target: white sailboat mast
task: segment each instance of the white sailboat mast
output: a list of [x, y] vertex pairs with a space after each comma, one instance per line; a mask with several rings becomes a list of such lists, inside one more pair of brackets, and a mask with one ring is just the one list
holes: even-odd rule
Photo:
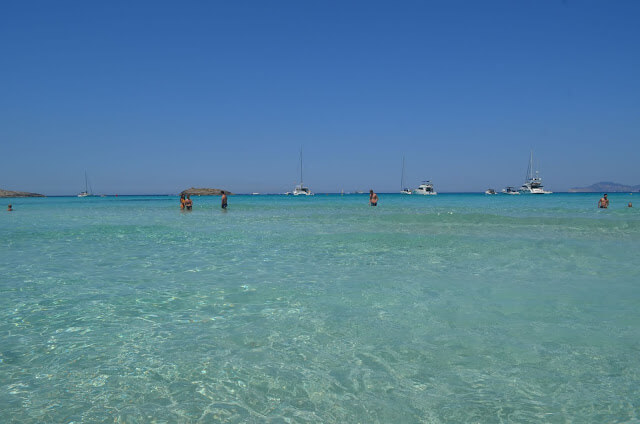
[[303, 168], [302, 151], [302, 147], [300, 150], [300, 184], [302, 187], [303, 183]]
[[402, 160], [402, 164], [401, 181], [401, 191], [404, 190], [404, 175], [405, 161], [405, 157], [403, 154]]

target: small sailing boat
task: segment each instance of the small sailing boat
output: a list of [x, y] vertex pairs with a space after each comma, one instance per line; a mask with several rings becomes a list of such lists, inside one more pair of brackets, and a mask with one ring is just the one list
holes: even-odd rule
[[90, 189], [89, 185], [86, 170], [85, 172], [85, 190], [81, 192], [76, 196], [79, 197], [88, 197], [93, 195], [90, 193]]
[[294, 196], [303, 195], [309, 196], [313, 195], [309, 188], [304, 186], [303, 182], [302, 161], [302, 148], [300, 151], [300, 182], [294, 189], [293, 194]]
[[403, 155], [402, 162], [401, 182], [401, 187], [400, 185], [401, 190], [400, 193], [403, 194], [412, 194], [412, 191], [409, 189], [405, 187], [404, 180], [405, 161], [405, 157]]

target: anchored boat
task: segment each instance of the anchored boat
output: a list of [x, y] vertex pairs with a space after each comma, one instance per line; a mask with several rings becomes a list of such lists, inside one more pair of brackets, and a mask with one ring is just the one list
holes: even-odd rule
[[429, 181], [424, 181], [420, 184], [418, 188], [414, 190], [415, 195], [416, 194], [425, 195], [437, 195], [437, 193], [434, 189], [433, 184]]
[[530, 159], [525, 180], [525, 183], [521, 187], [519, 191], [524, 194], [551, 194], [551, 191], [547, 191], [543, 189], [542, 180], [539, 176], [539, 172], [535, 170], [535, 177], [533, 170], [533, 156], [531, 151], [530, 155]]
[[405, 158], [403, 155], [402, 164], [401, 180], [401, 184], [400, 186], [401, 190], [400, 193], [403, 194], [408, 194], [408, 195], [412, 194], [412, 191], [404, 186], [404, 176], [405, 162]]
[[309, 196], [313, 195], [309, 188], [304, 186], [303, 182], [302, 161], [302, 148], [300, 151], [300, 182], [294, 189], [293, 194], [294, 196], [303, 195]]

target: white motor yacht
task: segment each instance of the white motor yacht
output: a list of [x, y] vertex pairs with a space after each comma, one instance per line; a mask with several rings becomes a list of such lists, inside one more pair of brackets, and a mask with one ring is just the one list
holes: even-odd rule
[[425, 195], [435, 195], [438, 193], [433, 189], [433, 184], [429, 181], [424, 181], [420, 184], [418, 188], [414, 190], [415, 195], [416, 194]]
[[502, 189], [502, 193], [504, 194], [513, 195], [519, 195], [520, 193], [519, 191], [514, 188], [516, 187], [509, 186]]

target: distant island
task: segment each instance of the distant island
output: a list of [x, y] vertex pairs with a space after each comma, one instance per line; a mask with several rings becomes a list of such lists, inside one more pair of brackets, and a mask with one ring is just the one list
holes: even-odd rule
[[36, 193], [23, 192], [17, 191], [12, 191], [0, 189], [0, 198], [4, 198], [25, 197], [45, 197], [44, 195]]
[[180, 195], [191, 195], [204, 196], [221, 195], [223, 192], [228, 195], [232, 195], [234, 194], [226, 190], [213, 188], [192, 188], [194, 187], [181, 191]]
[[572, 188], [567, 191], [577, 193], [604, 192], [640, 192], [640, 185], [631, 186], [612, 182], [599, 182], [587, 187], [580, 187]]

